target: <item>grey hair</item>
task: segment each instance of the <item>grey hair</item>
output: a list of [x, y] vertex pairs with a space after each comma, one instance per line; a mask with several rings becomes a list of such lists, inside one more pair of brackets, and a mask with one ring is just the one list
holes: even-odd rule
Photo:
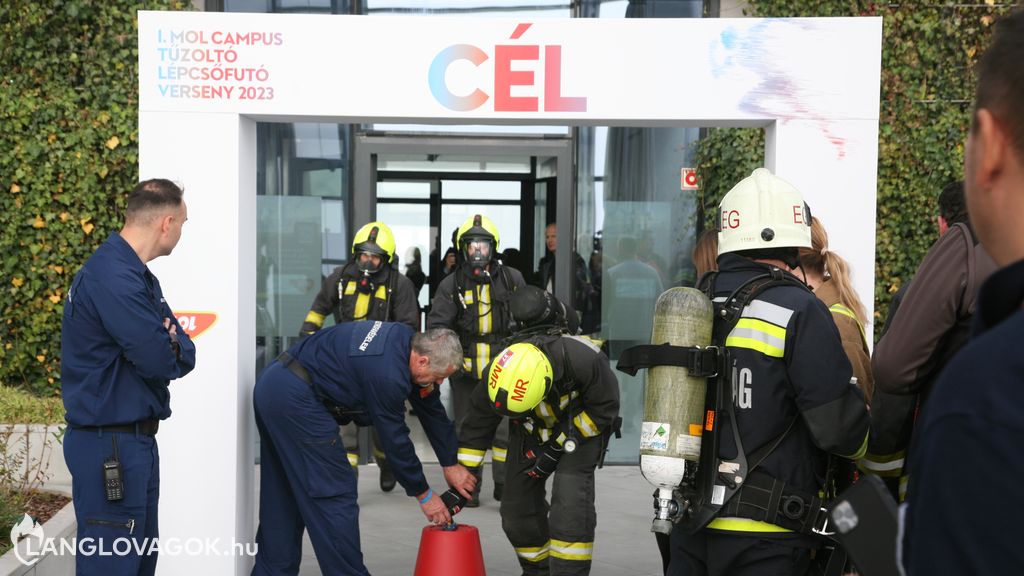
[[422, 333], [415, 334], [412, 339], [412, 348], [415, 352], [428, 358], [434, 374], [443, 374], [452, 368], [459, 369], [463, 363], [463, 350], [457, 334], [453, 330], [446, 328], [434, 328]]

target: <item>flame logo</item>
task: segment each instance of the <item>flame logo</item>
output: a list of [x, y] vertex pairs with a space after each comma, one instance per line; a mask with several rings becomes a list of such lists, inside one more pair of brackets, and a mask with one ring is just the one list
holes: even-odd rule
[[[33, 518], [26, 513], [19, 522], [15, 523], [12, 528], [10, 534], [10, 539], [13, 545], [15, 555], [21, 563], [27, 566], [33, 565], [39, 561], [38, 551], [42, 549], [42, 544], [45, 537], [42, 525], [38, 524]], [[22, 557], [18, 546], [18, 542], [22, 537], [27, 538], [29, 537], [37, 539], [36, 553], [31, 553], [31, 545], [29, 548], [28, 559]]]

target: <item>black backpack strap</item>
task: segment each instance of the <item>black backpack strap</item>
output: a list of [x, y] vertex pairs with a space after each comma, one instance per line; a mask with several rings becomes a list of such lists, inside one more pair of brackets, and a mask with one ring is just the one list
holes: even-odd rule
[[635, 376], [639, 369], [657, 366], [671, 366], [687, 368], [690, 377], [707, 377], [717, 375], [720, 370], [721, 350], [718, 346], [698, 347], [692, 346], [688, 347], [676, 346], [665, 343], [658, 345], [639, 345], [628, 348], [621, 353], [616, 366], [616, 370]]

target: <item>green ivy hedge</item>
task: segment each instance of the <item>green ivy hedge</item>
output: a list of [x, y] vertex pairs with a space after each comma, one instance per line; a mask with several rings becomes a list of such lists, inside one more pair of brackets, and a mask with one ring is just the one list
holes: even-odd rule
[[[973, 66], [988, 40], [992, 23], [1012, 5], [989, 1], [966, 4], [912, 3], [880, 3], [860, 1], [824, 0], [812, 3], [801, 0], [749, 0], [749, 15], [765, 17], [821, 16], [882, 16], [883, 36], [877, 206], [875, 308], [876, 334], [886, 314], [891, 297], [912, 275], [937, 234], [934, 222], [937, 192], [949, 181], [962, 178], [963, 144], [969, 124], [974, 88]], [[705, 187], [705, 206], [715, 206], [731, 185], [763, 164], [763, 131], [754, 129], [717, 129], [702, 141], [698, 149], [699, 172]], [[714, 210], [709, 210], [705, 213], [710, 225]]]
[[110, 232], [119, 228], [125, 196], [138, 179], [137, 80], [137, 10], [188, 9], [188, 2], [177, 0], [152, 0], [136, 3], [107, 0], [70, 0], [63, 2], [28, 0], [3, 0], [0, 4], [0, 131], [0, 208], [5, 224], [0, 230], [0, 384], [21, 387], [43, 395], [55, 395], [59, 386], [60, 327], [63, 302], [74, 273]]

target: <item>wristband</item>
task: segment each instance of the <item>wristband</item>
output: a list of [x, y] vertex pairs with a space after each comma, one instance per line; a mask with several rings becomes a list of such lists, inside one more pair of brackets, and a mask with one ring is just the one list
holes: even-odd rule
[[418, 500], [421, 505], [425, 504], [433, 495], [432, 489], [428, 488], [428, 491], [426, 495], [423, 499], [419, 500]]

